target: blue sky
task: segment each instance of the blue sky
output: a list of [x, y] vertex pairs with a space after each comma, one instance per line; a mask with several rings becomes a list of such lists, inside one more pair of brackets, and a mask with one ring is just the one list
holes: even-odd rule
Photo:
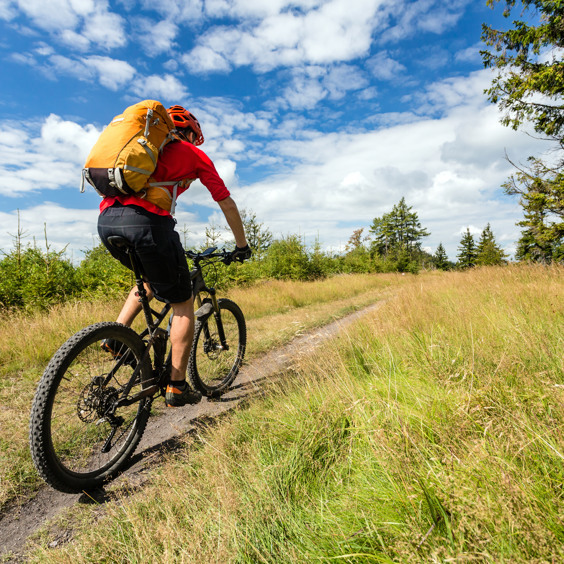
[[[188, 107], [200, 120], [206, 140], [202, 148], [213, 160], [239, 206], [252, 212], [277, 236], [298, 232], [311, 244], [318, 237], [324, 247], [342, 251], [354, 229], [365, 227], [404, 197], [431, 234], [423, 243], [433, 253], [440, 241], [454, 260], [462, 232], [469, 227], [476, 237], [489, 222], [499, 243], [511, 253], [519, 236], [520, 208], [516, 200], [504, 195], [500, 186], [513, 170], [504, 155], [519, 163], [539, 151], [539, 141], [499, 125], [500, 112], [483, 95], [493, 76], [483, 68], [479, 53], [482, 22], [506, 28], [501, 5], [492, 10], [481, 0], [166, 0], [155, 2], [132, 0], [0, 0], [0, 54], [3, 69], [0, 93], [0, 249], [10, 251], [18, 217], [27, 239], [43, 245], [45, 225], [52, 250], [64, 248], [75, 261], [95, 243], [99, 197], [92, 190], [79, 194], [80, 169], [102, 128], [128, 105], [147, 98]], [[219, 210], [201, 183], [194, 183], [178, 202], [176, 217], [180, 228], [188, 228], [188, 243], [200, 244], [206, 225], [225, 226]]]

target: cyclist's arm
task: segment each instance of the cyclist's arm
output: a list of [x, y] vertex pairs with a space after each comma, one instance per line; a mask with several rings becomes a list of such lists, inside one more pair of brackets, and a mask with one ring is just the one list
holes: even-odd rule
[[235, 202], [230, 196], [229, 196], [217, 202], [224, 214], [228, 224], [234, 236], [236, 245], [237, 247], [242, 248], [246, 246], [247, 244], [244, 228], [239, 212]]

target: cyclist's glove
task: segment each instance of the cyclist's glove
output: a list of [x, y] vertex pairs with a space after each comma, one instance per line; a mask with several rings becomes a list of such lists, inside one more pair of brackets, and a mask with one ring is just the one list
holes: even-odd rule
[[244, 247], [240, 248], [236, 246], [234, 251], [232, 251], [231, 256], [231, 261], [237, 261], [242, 262], [250, 258], [252, 254], [252, 252], [248, 244]]

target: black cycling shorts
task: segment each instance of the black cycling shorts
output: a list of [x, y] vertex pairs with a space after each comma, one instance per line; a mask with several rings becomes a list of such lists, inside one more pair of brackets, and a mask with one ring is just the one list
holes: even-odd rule
[[192, 292], [189, 269], [184, 251], [178, 233], [174, 230], [175, 222], [171, 217], [160, 216], [137, 206], [124, 206], [117, 203], [101, 212], [98, 221], [98, 231], [100, 238], [111, 254], [125, 266], [131, 270], [131, 264], [127, 253], [108, 244], [107, 237], [114, 235], [123, 236], [133, 244], [143, 269], [144, 277], [151, 287], [157, 300], [167, 303], [180, 303], [192, 298]]

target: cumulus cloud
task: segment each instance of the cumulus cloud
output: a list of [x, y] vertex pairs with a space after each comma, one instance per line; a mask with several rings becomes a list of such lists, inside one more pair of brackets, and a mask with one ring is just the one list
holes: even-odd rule
[[416, 0], [412, 2], [399, 2], [389, 11], [391, 24], [380, 36], [381, 42], [397, 41], [403, 38], [415, 35], [419, 31], [440, 34], [457, 23], [464, 13], [464, 8], [471, 0], [452, 0], [447, 3], [441, 0]]
[[3, 5], [0, 9], [0, 17], [10, 20], [20, 14], [25, 15], [38, 28], [51, 34], [65, 44], [81, 50], [85, 49], [92, 44], [107, 49], [121, 46], [126, 43], [125, 20], [119, 15], [111, 11], [107, 0], [44, 0], [5, 0]]
[[136, 69], [126, 62], [108, 57], [95, 55], [77, 58], [64, 56], [57, 54], [51, 54], [43, 60], [38, 60], [33, 52], [19, 55], [19, 61], [36, 68], [48, 78], [52, 80], [60, 76], [70, 76], [82, 81], [97, 83], [111, 90], [116, 91], [129, 83], [136, 74]]
[[95, 73], [100, 84], [112, 90], [116, 91], [122, 88], [130, 82], [136, 73], [135, 69], [127, 62], [113, 59], [108, 57], [100, 56], [91, 56], [81, 59], [86, 68], [87, 68]]
[[[178, 23], [184, 23], [189, 26], [197, 26], [201, 21], [204, 15], [204, 0], [161, 0], [155, 3], [153, 0], [141, 0], [140, 3], [144, 9], [154, 11], [160, 14], [164, 17]], [[133, 0], [129, 9], [133, 9], [137, 3]]]
[[369, 59], [366, 64], [368, 68], [376, 79], [388, 81], [394, 80], [401, 76], [406, 70], [405, 66], [392, 58], [387, 51], [382, 51]]
[[479, 43], [461, 50], [455, 53], [455, 60], [457, 61], [473, 63], [481, 63], [481, 58], [480, 51], [484, 49], [484, 44]]
[[125, 22], [121, 16], [102, 9], [91, 14], [86, 18], [82, 30], [83, 36], [98, 46], [107, 50], [126, 45], [127, 41], [127, 35], [125, 32]]
[[297, 2], [257, 3], [250, 8], [250, 3], [218, 1], [206, 4], [207, 13], [217, 16], [229, 13], [230, 17], [247, 18], [237, 27], [215, 27], [200, 36], [196, 47], [184, 57], [184, 62], [191, 72], [225, 71], [232, 66], [250, 66], [262, 72], [281, 66], [305, 64], [323, 64], [350, 60], [368, 53], [372, 40], [372, 35], [384, 18], [380, 16], [387, 0], [359, 0], [352, 3], [345, 0], [331, 0], [324, 2]]
[[325, 99], [338, 100], [343, 98], [350, 92], [364, 89], [369, 83], [363, 70], [353, 65], [340, 64], [332, 66], [324, 66], [314, 65], [303, 67], [298, 67], [291, 70], [281, 72], [277, 78], [278, 82], [286, 85], [278, 98], [269, 104], [273, 107], [277, 107], [297, 109], [312, 109], [321, 101]]
[[188, 93], [187, 88], [175, 77], [171, 75], [152, 75], [145, 77], [138, 77], [131, 85], [132, 93], [143, 98], [148, 98], [172, 100], [179, 100], [186, 97]]
[[127, 88], [131, 89], [131, 94], [145, 98], [150, 97], [158, 99], [180, 100], [188, 95], [188, 89], [179, 79], [172, 75], [166, 74], [143, 76], [131, 65], [125, 61], [97, 55], [78, 57], [70, 57], [54, 54], [46, 50], [47, 57], [42, 62], [35, 57], [38, 52], [18, 54], [12, 57], [20, 62], [37, 68], [48, 77], [52, 79], [58, 76], [71, 76], [83, 81], [96, 83], [115, 92]]
[[16, 17], [17, 12], [11, 0], [0, 0], [0, 19], [4, 20], [9, 21]]
[[7, 212], [0, 211], [0, 223], [3, 227], [0, 231], [0, 248], [9, 251], [13, 245], [13, 237], [18, 231], [18, 226], [24, 233], [22, 241], [24, 245], [33, 242], [44, 249], [45, 236], [50, 250], [59, 251], [67, 248], [67, 257], [78, 262], [82, 257], [81, 251], [91, 248], [99, 242], [97, 235], [97, 219], [98, 211], [93, 205], [91, 209], [75, 209], [50, 202], [46, 202], [22, 210]]
[[160, 21], [156, 21], [146, 18], [137, 18], [135, 28], [138, 36], [137, 41], [145, 53], [152, 57], [163, 53], [167, 53], [171, 51], [175, 45], [175, 40], [179, 30], [178, 25], [170, 19], [165, 19]]
[[90, 149], [100, 133], [93, 125], [83, 127], [71, 121], [66, 121], [52, 114], [43, 123], [39, 137], [33, 136], [37, 129], [35, 125], [26, 128], [26, 124], [6, 122], [0, 123], [0, 195], [16, 198], [25, 193], [60, 189], [66, 187], [78, 187], [80, 179], [80, 171]]

